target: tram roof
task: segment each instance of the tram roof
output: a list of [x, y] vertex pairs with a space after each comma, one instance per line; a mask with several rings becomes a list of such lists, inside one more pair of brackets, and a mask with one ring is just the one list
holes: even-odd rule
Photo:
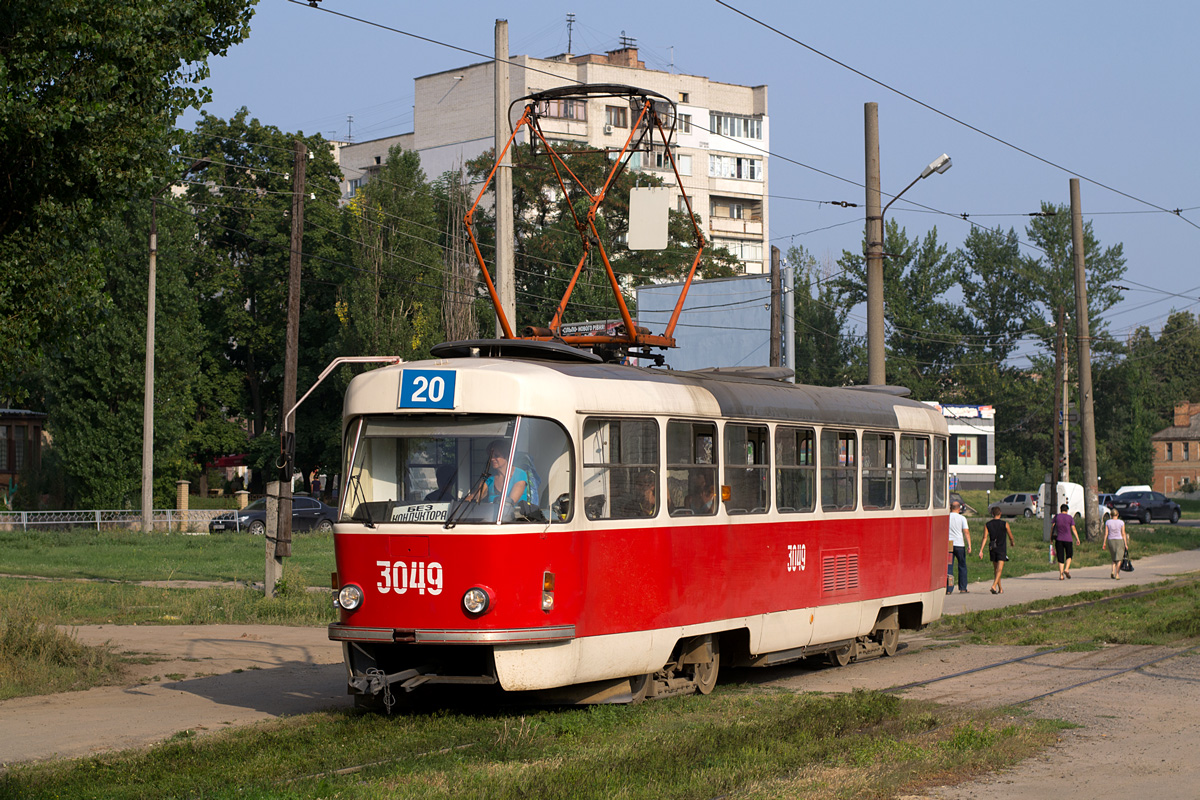
[[547, 416], [565, 420], [577, 414], [660, 414], [886, 428], [945, 433], [947, 423], [932, 407], [894, 394], [893, 387], [832, 388], [794, 384], [720, 371], [688, 372], [600, 363], [554, 361], [534, 358], [482, 357], [427, 360], [374, 369], [355, 378], [346, 392], [344, 416], [396, 412], [402, 369], [454, 370], [460, 392], [453, 411], [460, 413], [508, 413]]

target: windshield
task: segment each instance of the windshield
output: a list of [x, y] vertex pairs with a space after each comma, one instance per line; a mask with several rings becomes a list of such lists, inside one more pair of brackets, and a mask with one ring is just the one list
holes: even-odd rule
[[571, 516], [572, 459], [569, 438], [560, 425], [547, 419], [493, 415], [413, 415], [364, 418], [349, 429], [346, 449], [349, 479], [339, 519], [372, 525], [406, 523], [448, 526], [464, 523], [564, 522]]

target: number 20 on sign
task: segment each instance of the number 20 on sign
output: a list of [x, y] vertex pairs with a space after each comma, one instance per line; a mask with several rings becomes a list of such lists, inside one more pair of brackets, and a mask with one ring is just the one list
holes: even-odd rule
[[453, 370], [406, 369], [402, 371], [400, 385], [399, 408], [454, 409], [456, 374]]

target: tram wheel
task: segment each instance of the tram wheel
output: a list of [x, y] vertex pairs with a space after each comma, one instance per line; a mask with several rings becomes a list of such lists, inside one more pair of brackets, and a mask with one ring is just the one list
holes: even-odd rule
[[696, 664], [693, 673], [693, 678], [698, 692], [703, 695], [709, 695], [713, 690], [717, 682], [719, 669], [719, 653], [716, 647], [716, 643], [714, 639], [713, 657], [711, 661], [707, 663]]
[[886, 656], [893, 656], [897, 650], [899, 637], [899, 631], [896, 627], [891, 629], [885, 629], [881, 631], [880, 643]]
[[629, 677], [631, 693], [630, 705], [637, 704], [645, 700], [649, 692], [654, 676], [653, 674], [649, 673], [640, 675]]
[[828, 653], [830, 664], [837, 667], [843, 667], [849, 664], [852, 658], [854, 644], [851, 643]]

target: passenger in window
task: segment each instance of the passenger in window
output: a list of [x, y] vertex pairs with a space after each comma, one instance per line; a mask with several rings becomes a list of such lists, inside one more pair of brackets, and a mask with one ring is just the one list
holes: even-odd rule
[[657, 510], [657, 481], [655, 473], [651, 470], [644, 470], [636, 475], [634, 479], [632, 496], [627, 498], [618, 510], [617, 516], [628, 518], [644, 518], [653, 517]]
[[691, 490], [686, 501], [686, 505], [695, 515], [709, 515], [715, 513], [717, 500], [715, 484], [708, 470], [694, 470], [691, 474]]
[[454, 485], [457, 469], [454, 464], [444, 464], [437, 467], [436, 472], [437, 488], [425, 496], [424, 502], [445, 502], [454, 499], [455, 495]]
[[[488, 452], [489, 475], [466, 499], [476, 501], [497, 502], [503, 487], [505, 475], [508, 469], [509, 444], [503, 440], [496, 440], [489, 445]], [[529, 500], [528, 490], [529, 480], [525, 471], [519, 468], [514, 468], [510, 480], [508, 500], [513, 503]]]

